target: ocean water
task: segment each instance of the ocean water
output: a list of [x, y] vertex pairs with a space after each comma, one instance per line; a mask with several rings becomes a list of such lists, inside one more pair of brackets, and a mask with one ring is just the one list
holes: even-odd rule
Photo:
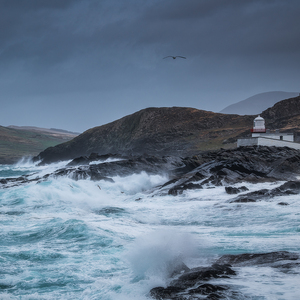
[[[255, 253], [285, 250], [300, 253], [300, 195], [293, 195], [274, 198], [254, 203], [228, 203], [235, 196], [226, 194], [224, 187], [220, 187], [189, 191], [174, 197], [157, 187], [169, 180], [164, 174], [151, 175], [144, 172], [125, 177], [114, 176], [114, 183], [102, 181], [96, 182], [85, 180], [74, 181], [69, 178], [50, 179], [39, 183], [34, 182], [15, 187], [0, 189], [0, 299], [85, 299], [126, 300], [132, 299], [147, 300], [150, 289], [157, 286], [167, 286], [169, 279], [168, 275], [177, 264], [184, 262], [188, 267], [207, 266], [223, 254]], [[285, 273], [275, 268], [255, 266], [251, 267], [235, 268], [239, 274], [231, 279], [217, 279], [214, 283], [229, 285], [240, 291], [244, 299], [276, 299], [291, 300], [300, 299], [300, 269], [295, 268]], [[30, 173], [32, 178], [51, 172], [64, 166], [67, 162], [39, 167], [26, 160], [14, 165], [0, 165], [0, 178], [15, 177]], [[283, 182], [258, 184], [244, 183], [251, 191], [279, 186]], [[287, 206], [277, 205], [281, 201], [288, 202]]]

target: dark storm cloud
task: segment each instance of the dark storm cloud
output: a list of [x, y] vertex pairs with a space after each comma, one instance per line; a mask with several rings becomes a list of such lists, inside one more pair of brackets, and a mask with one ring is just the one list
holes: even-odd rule
[[[146, 13], [146, 18], [159, 25], [154, 28], [157, 38], [161, 41], [165, 40], [169, 42], [172, 40], [175, 45], [178, 40], [178, 45], [181, 44], [181, 48], [193, 55], [208, 53], [214, 53], [221, 56], [232, 55], [251, 55], [277, 53], [287, 53], [299, 51], [300, 47], [300, 43], [298, 38], [300, 31], [299, 4], [296, 0], [292, 1], [275, 1], [267, 0], [257, 1], [225, 0], [207, 1], [197, 0], [175, 1], [162, 1]], [[161, 27], [160, 31], [156, 30]]]
[[[31, 97], [38, 98], [43, 106], [51, 100], [54, 107], [58, 103], [79, 112], [82, 98], [91, 106], [110, 99], [112, 111], [119, 107], [124, 107], [119, 116], [141, 108], [156, 105], [187, 105], [205, 109], [221, 110], [227, 103], [220, 103], [219, 94], [230, 104], [235, 95], [251, 96], [255, 92], [263, 92], [271, 89], [291, 91], [299, 90], [296, 80], [299, 76], [298, 66], [300, 59], [300, 2], [296, 0], [196, 0], [45, 0], [0, 0], [0, 95], [2, 99], [10, 98], [15, 105], [25, 97], [32, 112], [37, 112], [37, 102], [31, 102]], [[183, 62], [161, 59], [168, 55], [185, 55], [188, 59]], [[106, 113], [102, 123], [108, 121]], [[99, 121], [95, 119], [95, 125], [99, 125]], [[105, 106], [107, 112], [110, 106]], [[239, 97], [236, 101], [244, 100]]]
[[[299, 4], [295, 1], [261, 1], [219, 0], [212, 1], [194, 0], [145, 1], [139, 5], [134, 1], [129, 1], [125, 4], [121, 1], [51, 1], [23, 1], [2, 1], [1, 18], [1, 40], [2, 48], [0, 59], [5, 62], [16, 59], [32, 59], [39, 63], [59, 63], [75, 54], [86, 55], [94, 54], [98, 51], [106, 55], [110, 48], [122, 46], [124, 51], [132, 51], [144, 45], [170, 50], [173, 48], [183, 52], [187, 55], [247, 56], [251, 55], [293, 53], [299, 51], [300, 15]], [[122, 59], [122, 53], [118, 52]]]

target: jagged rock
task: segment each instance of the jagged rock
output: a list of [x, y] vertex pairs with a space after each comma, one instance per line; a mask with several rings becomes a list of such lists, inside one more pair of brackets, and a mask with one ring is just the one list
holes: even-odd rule
[[241, 196], [237, 196], [239, 197], [235, 199], [230, 201], [230, 203], [234, 203], [249, 202], [255, 202], [258, 200], [260, 200], [267, 195], [269, 195], [269, 190], [267, 189], [264, 189], [260, 190], [248, 193]]
[[191, 183], [187, 183], [187, 184], [178, 185], [170, 189], [168, 193], [169, 195], [173, 195], [175, 196], [179, 194], [182, 194], [184, 190], [201, 189], [202, 189], [202, 185], [198, 184]]
[[[156, 287], [152, 289], [151, 288], [150, 295], [151, 297], [158, 300], [169, 299], [181, 299], [177, 297], [178, 293], [182, 292], [183, 290], [184, 289], [173, 287], [174, 286], [170, 286], [166, 288], [162, 287]], [[177, 298], [174, 298], [175, 297]]]
[[[102, 161], [113, 155], [99, 155], [94, 153], [87, 157], [80, 157], [72, 161], [73, 166], [69, 165], [65, 168], [58, 170], [52, 174], [48, 174], [43, 178], [31, 179], [36, 181], [45, 180], [50, 176], [58, 177], [63, 176], [68, 176], [74, 179], [109, 180], [115, 175], [125, 176], [143, 171], [152, 174], [166, 174], [170, 176], [170, 181], [163, 185], [161, 189], [166, 189], [170, 195], [180, 195], [184, 190], [207, 188], [217, 186], [226, 186], [229, 192], [228, 185], [243, 182], [250, 182], [255, 183], [260, 182], [289, 181], [295, 183], [280, 187], [275, 191], [256, 192], [244, 195], [239, 198], [233, 200], [237, 202], [256, 201], [265, 197], [272, 197], [276, 195], [286, 195], [299, 193], [300, 189], [297, 177], [300, 171], [300, 158], [299, 151], [285, 147], [281, 148], [272, 147], [252, 146], [228, 150], [222, 149], [218, 151], [206, 151], [191, 157], [183, 158], [176, 156], [166, 156], [160, 157], [143, 155], [143, 156], [123, 158], [119, 160], [108, 162]], [[1, 179], [0, 186], [4, 187], [13, 184], [17, 185], [28, 181], [28, 177], [25, 176], [17, 179]], [[88, 165], [88, 163], [95, 160], [99, 159], [101, 163]], [[291, 171], [285, 172], [279, 171], [282, 166]], [[231, 192], [237, 191], [231, 188]], [[81, 162], [83, 165], [76, 165]]]
[[194, 268], [186, 272], [170, 283], [166, 288], [162, 287], [156, 287], [150, 290], [150, 296], [155, 299], [160, 300], [166, 299], [171, 300], [175, 300], [220, 299], [245, 299], [245, 296], [235, 289], [234, 285], [221, 285], [208, 283], [210, 279], [224, 278], [224, 277], [229, 279], [235, 276], [238, 272], [233, 269], [234, 267], [257, 266], [272, 267], [284, 272], [289, 272], [300, 265], [298, 254], [285, 251], [277, 251], [279, 252], [259, 253], [247, 253], [235, 255], [224, 255], [217, 260], [211, 267]]
[[214, 264], [210, 267], [203, 267], [191, 269], [191, 270], [183, 274], [177, 279], [171, 282], [171, 286], [179, 287], [184, 289], [194, 287], [196, 283], [202, 282], [202, 283], [209, 280], [213, 278], [229, 278], [230, 275], [236, 275], [236, 271], [232, 270], [230, 265], [228, 264], [221, 264], [215, 263], [217, 264]]
[[[134, 157], [108, 162], [104, 162], [97, 164], [86, 165], [85, 162], [86, 162], [85, 158], [79, 158], [76, 162], [83, 160], [85, 164], [78, 166], [69, 166], [57, 170], [50, 174], [47, 174], [42, 177], [37, 177], [29, 180], [27, 175], [17, 178], [11, 178], [1, 179], [0, 184], [0, 188], [10, 187], [31, 182], [34, 181], [39, 182], [47, 180], [51, 177], [57, 178], [66, 176], [74, 180], [91, 180], [95, 181], [104, 180], [114, 182], [111, 177], [118, 176], [126, 176], [137, 173], [146, 172], [149, 174], [171, 174], [173, 170], [184, 166], [180, 157], [160, 157], [162, 158], [151, 156], [140, 156], [138, 157]], [[97, 156], [98, 158], [104, 156]]]
[[247, 187], [243, 186], [237, 188], [229, 186], [224, 188], [226, 189], [225, 190], [227, 194], [237, 194], [241, 192], [248, 191], [249, 189]]
[[[242, 147], [235, 149], [204, 152], [197, 155], [189, 159], [186, 158], [182, 160], [184, 165], [174, 170], [174, 178], [169, 183], [173, 185], [169, 190], [169, 194], [175, 195], [179, 195], [185, 190], [190, 188], [201, 188], [205, 186], [219, 186], [244, 182], [258, 183], [259, 182], [272, 182], [285, 180], [296, 181], [297, 175], [300, 171], [300, 158], [299, 151], [285, 147], [281, 148], [275, 147], [253, 146], [251, 147]], [[257, 201], [262, 194], [255, 195], [251, 193], [249, 202], [253, 200]], [[292, 193], [298, 193], [296, 188], [286, 189], [285, 194]], [[281, 172], [280, 170], [283, 165], [285, 170], [289, 169], [289, 172]], [[228, 192], [237, 192], [237, 190], [227, 188]], [[189, 185], [187, 184], [191, 182], [199, 186]], [[244, 188], [239, 191], [246, 191]]]
[[[249, 193], [239, 196], [236, 198], [230, 201], [230, 203], [252, 202], [254, 202], [269, 198], [272, 198], [276, 196], [293, 195], [299, 194], [300, 192], [300, 181], [288, 181], [280, 186], [271, 190], [265, 189], [260, 190]], [[280, 204], [283, 205], [285, 204]]]
[[[183, 299], [203, 299], [203, 295], [208, 296], [206, 299], [221, 299], [223, 295], [224, 291], [228, 290], [228, 287], [224, 286], [208, 284], [207, 281], [214, 278], [229, 278], [237, 273], [229, 267], [227, 264], [223, 265], [215, 264], [210, 267], [197, 268], [189, 270], [183, 274], [177, 279], [172, 281], [170, 285], [166, 288], [160, 287], [153, 288], [150, 292], [150, 296], [155, 299], [171, 299], [176, 300]], [[201, 298], [197, 298], [197, 294], [200, 295]]]
[[286, 251], [279, 251], [277, 252], [262, 253], [258, 253], [248, 254], [250, 253], [235, 255], [224, 255], [219, 259], [218, 259], [216, 263], [221, 264], [229, 264], [233, 266], [249, 266], [267, 264], [271, 265], [279, 261], [283, 261], [290, 260], [294, 261], [299, 259], [299, 255], [296, 253], [294, 253]]
[[257, 200], [255, 199], [244, 197], [243, 198], [237, 199], [230, 202], [231, 203], [245, 203], [256, 202]]

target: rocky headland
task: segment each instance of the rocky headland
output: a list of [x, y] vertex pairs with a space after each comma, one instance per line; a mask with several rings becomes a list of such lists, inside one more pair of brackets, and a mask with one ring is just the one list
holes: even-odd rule
[[[236, 147], [237, 138], [250, 136], [250, 130], [253, 124], [253, 120], [256, 116], [248, 115], [242, 116], [217, 113], [191, 108], [179, 107], [162, 107], [160, 108], [147, 108], [105, 125], [89, 129], [72, 140], [53, 147], [48, 148], [35, 157], [36, 161], [46, 164], [54, 162], [73, 159], [82, 156], [88, 156], [93, 153], [104, 155], [108, 153], [115, 153], [125, 155], [139, 156], [145, 154], [159, 156], [191, 156], [201, 151], [222, 149], [231, 149]], [[300, 126], [300, 96], [278, 102], [272, 107], [264, 111], [261, 115], [265, 118], [267, 129], [280, 129], [286, 132], [294, 132], [297, 136]]]

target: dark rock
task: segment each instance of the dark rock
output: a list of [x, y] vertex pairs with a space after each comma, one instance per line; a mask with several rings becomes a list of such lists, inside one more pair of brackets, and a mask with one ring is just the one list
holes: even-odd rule
[[244, 197], [242, 198], [241, 198], [234, 200], [230, 201], [230, 203], [244, 203], [257, 202], [257, 200], [255, 199]]
[[193, 294], [209, 295], [209, 294], [218, 292], [219, 291], [223, 291], [228, 289], [228, 287], [216, 285], [214, 285], [206, 283], [207, 284], [203, 284], [194, 289], [190, 289], [190, 293]]
[[224, 255], [217, 260], [215, 264], [210, 267], [195, 268], [183, 274], [176, 279], [172, 281], [168, 287], [159, 287], [153, 288], [150, 292], [151, 297], [158, 300], [166, 299], [170, 300], [207, 299], [234, 299], [236, 300], [243, 299], [247, 298], [238, 291], [234, 289], [234, 285], [217, 285], [209, 283], [209, 279], [225, 278], [232, 278], [232, 276], [236, 275], [236, 271], [232, 269], [233, 267], [256, 266], [266, 266], [273, 267], [284, 273], [292, 273], [294, 268], [299, 267], [299, 254], [285, 251], [279, 251], [277, 252], [250, 254], [249, 253], [234, 255]]
[[167, 299], [178, 299], [180, 298], [175, 298], [173, 297], [177, 297], [178, 293], [182, 292], [184, 290], [178, 287], [170, 286], [166, 288], [162, 287], [156, 287], [152, 289], [151, 288], [150, 295], [151, 297], [158, 300]]
[[[218, 278], [229, 278], [229, 276], [236, 275], [236, 272], [231, 269], [229, 265], [221, 265], [215, 264], [210, 267], [196, 268], [184, 273], [177, 279], [171, 282], [170, 286], [166, 287], [167, 288], [159, 287], [153, 288], [150, 292], [150, 296], [155, 299], [171, 299], [175, 300], [184, 299], [203, 299], [203, 296], [207, 296], [206, 299], [220, 299], [224, 298], [224, 292], [228, 290], [227, 286], [214, 285], [207, 283], [208, 280]], [[199, 295], [199, 298], [196, 296]]]
[[267, 195], [269, 195], [269, 190], [267, 189], [263, 189], [261, 190], [260, 190], [248, 193], [244, 195], [238, 196], [239, 197], [235, 199], [230, 201], [230, 203], [240, 203], [251, 202], [255, 202], [262, 199], [262, 197], [264, 197]]
[[299, 194], [300, 192], [300, 181], [289, 181], [283, 184], [279, 187], [272, 190], [271, 193], [274, 196], [282, 195]]
[[247, 187], [243, 186], [237, 188], [229, 186], [227, 187], [225, 187], [225, 189], [226, 193], [231, 194], [237, 194], [241, 192], [248, 191], [249, 189]]
[[192, 287], [197, 283], [207, 281], [213, 278], [229, 278], [230, 275], [236, 275], [235, 271], [231, 269], [230, 265], [226, 264], [220, 264], [216, 263], [218, 264], [214, 264], [210, 267], [207, 267], [191, 269], [190, 271], [183, 274], [177, 279], [171, 282], [171, 285], [177, 287], [184, 288], [184, 289]]
[[[136, 173], [146, 172], [150, 174], [168, 174], [171, 180], [161, 187], [161, 190], [165, 189], [170, 195], [176, 195], [181, 194], [184, 190], [207, 188], [214, 186], [221, 186], [225, 185], [228, 193], [237, 193], [236, 189], [228, 187], [228, 185], [243, 182], [249, 182], [256, 183], [260, 182], [289, 181], [289, 182], [274, 190], [266, 191], [262, 194], [258, 192], [250, 193], [239, 197], [233, 200], [233, 202], [242, 202], [257, 201], [269, 197], [273, 197], [277, 195], [285, 195], [298, 194], [300, 190], [300, 183], [296, 180], [300, 170], [300, 156], [299, 151], [294, 149], [273, 147], [251, 146], [253, 147], [242, 147], [234, 149], [203, 152], [195, 156], [183, 158], [176, 156], [166, 156], [160, 157], [145, 155], [135, 157], [133, 156], [110, 162], [104, 162], [104, 160], [110, 157], [121, 157], [121, 156], [109, 154], [105, 155], [99, 155], [93, 152], [88, 156], [82, 156], [75, 159], [65, 168], [58, 170], [52, 174], [47, 175], [42, 178], [32, 179], [37, 181], [45, 180], [51, 176], [57, 177], [64, 176], [68, 176], [76, 180], [82, 179], [99, 180], [111, 180], [111, 177], [118, 175], [125, 176]], [[7, 178], [0, 181], [2, 187], [10, 186], [14, 183], [12, 179]], [[15, 185], [28, 182], [28, 177], [18, 178], [13, 180]], [[280, 166], [284, 166], [284, 169], [289, 168], [290, 172], [280, 172]], [[94, 162], [99, 159], [99, 164], [88, 164], [92, 161]], [[238, 191], [246, 191], [240, 187]]]
[[[191, 289], [188, 292], [183, 289], [174, 286], [170, 286], [166, 288], [160, 287], [153, 288], [150, 292], [150, 296], [155, 299], [161, 300], [162, 299], [184, 300], [187, 299], [203, 299], [203, 296], [208, 296], [204, 298], [207, 299], [212, 299], [210, 300], [217, 299], [224, 299], [224, 292], [228, 290], [228, 287], [225, 286], [208, 284], [207, 283], [199, 286], [197, 288]], [[199, 298], [196, 296], [200, 296]]]
[[218, 175], [219, 174], [215, 175], [212, 175], [207, 179], [203, 181], [202, 180], [202, 185], [207, 185], [222, 186], [223, 184], [224, 176], [222, 175]]
[[[239, 196], [236, 198], [230, 201], [230, 203], [250, 202], [254, 202], [259, 201], [265, 199], [272, 198], [276, 196], [295, 195], [300, 193], [300, 181], [288, 181], [280, 186], [271, 190], [264, 189], [257, 191], [252, 192]], [[282, 205], [286, 205], [284, 204], [279, 204]]]
[[179, 194], [182, 194], [184, 190], [185, 190], [202, 189], [202, 185], [198, 184], [190, 183], [185, 183], [187, 184], [178, 185], [170, 189], [168, 193], [169, 195], [173, 195], [175, 196]]
[[[169, 190], [170, 195], [177, 195], [190, 187], [186, 183], [197, 182], [202, 186], [219, 186], [244, 182], [258, 183], [259, 182], [273, 182], [281, 180], [285, 180], [295, 181], [300, 170], [300, 158], [299, 151], [285, 147], [279, 148], [280, 147], [251, 146], [253, 147], [240, 147], [235, 149], [204, 152], [190, 159], [187, 158], [183, 159], [184, 166], [173, 170], [174, 177], [172, 180], [173, 187]], [[281, 187], [281, 194], [287, 194], [298, 193], [298, 188], [294, 187]], [[265, 197], [261, 194], [253, 194], [245, 198], [257, 201]], [[228, 193], [234, 193], [246, 191], [246, 187], [237, 189], [227, 188]], [[279, 172], [280, 166], [284, 166], [286, 171], [288, 167], [290, 172]], [[273, 197], [274, 192], [265, 196], [268, 197]], [[246, 200], [237, 200], [241, 202]]]
[[218, 259], [216, 263], [221, 264], [229, 264], [233, 266], [249, 266], [267, 264], [271, 264], [279, 261], [294, 260], [298, 260], [300, 256], [296, 253], [292, 253], [287, 251], [280, 251], [276, 252], [247, 254], [249, 253], [237, 255], [225, 255]]

